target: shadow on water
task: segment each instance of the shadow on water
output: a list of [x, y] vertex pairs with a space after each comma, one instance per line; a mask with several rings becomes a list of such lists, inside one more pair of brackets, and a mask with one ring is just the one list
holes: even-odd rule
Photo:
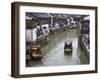
[[[87, 53], [84, 53], [82, 48], [79, 47], [78, 49], [80, 50], [77, 50], [81, 53], [79, 57], [81, 64], [89, 64], [89, 57], [85, 54]], [[87, 57], [84, 57], [85, 56]]]

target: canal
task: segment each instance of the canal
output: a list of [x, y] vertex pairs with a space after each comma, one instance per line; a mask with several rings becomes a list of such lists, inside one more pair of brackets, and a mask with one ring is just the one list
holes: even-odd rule
[[[33, 60], [29, 62], [26, 66], [30, 67], [43, 66], [54, 66], [69, 65], [78, 65], [85, 64], [89, 64], [89, 59], [86, 55], [86, 54], [83, 49], [79, 46], [78, 41], [78, 37], [80, 34], [79, 29], [68, 29], [68, 30], [61, 32], [55, 33], [57, 34], [51, 35], [49, 36], [49, 40], [47, 44], [42, 47], [41, 49], [43, 56], [43, 58], [39, 61], [33, 61]], [[73, 50], [72, 55], [64, 55], [64, 45], [65, 41], [72, 41]]]

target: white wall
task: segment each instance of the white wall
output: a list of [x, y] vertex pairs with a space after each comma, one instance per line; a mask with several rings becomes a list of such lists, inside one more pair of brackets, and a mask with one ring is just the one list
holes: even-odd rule
[[[0, 14], [0, 39], [1, 37], [0, 42], [0, 64], [1, 62], [0, 69], [0, 80], [17, 80], [15, 79], [10, 76], [11, 60], [10, 61], [11, 57], [11, 2], [14, 1], [16, 0], [13, 0], [1, 0], [0, 5], [0, 11], [1, 9]], [[31, 78], [27, 78], [17, 79], [20, 80], [100, 80], [100, 56], [99, 58], [100, 54], [98, 54], [98, 59], [99, 57], [98, 61], [99, 73], [95, 74], [87, 74], [73, 75], [57, 76], [51, 77], [47, 77]], [[32, 2], [47, 3], [63, 4], [68, 4], [81, 5], [96, 6], [98, 6], [100, 10], [100, 7], [100, 0], [17, 0], [15, 1], [28, 1]], [[98, 34], [100, 34], [100, 28], [98, 27]], [[98, 16], [99, 20], [97, 21], [100, 21], [100, 16]], [[98, 37], [98, 41], [100, 41], [100, 37]], [[99, 48], [98, 50], [99, 50], [98, 53], [100, 53], [100, 50]], [[98, 26], [100, 26], [100, 22], [99, 24]], [[100, 14], [100, 11], [99, 12], [98, 14]], [[100, 48], [100, 45], [99, 46], [99, 47]]]
[[32, 41], [32, 37], [31, 39], [32, 35], [32, 30], [30, 29], [26, 29], [26, 37], [25, 35], [26, 39], [26, 42], [28, 42]]

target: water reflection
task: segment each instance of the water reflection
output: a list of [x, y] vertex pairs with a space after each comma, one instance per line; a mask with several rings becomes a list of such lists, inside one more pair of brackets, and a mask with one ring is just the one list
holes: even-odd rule
[[[70, 29], [72, 30], [68, 30], [64, 32], [60, 32], [54, 35], [49, 36], [50, 41], [44, 46], [43, 46], [41, 50], [42, 50], [43, 57], [41, 61], [30, 61], [29, 66], [50, 66], [65, 65], [69, 65], [84, 64], [88, 64], [89, 62], [89, 61], [85, 55], [84, 51], [79, 47], [78, 42], [78, 37], [80, 33], [79, 33], [78, 29]], [[64, 55], [64, 44], [66, 40], [71, 40], [72, 42], [73, 50], [72, 55]]]

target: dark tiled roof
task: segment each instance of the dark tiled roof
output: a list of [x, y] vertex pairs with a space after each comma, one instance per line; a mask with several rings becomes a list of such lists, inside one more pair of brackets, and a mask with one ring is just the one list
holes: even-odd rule
[[77, 17], [75, 18], [90, 16], [88, 15], [75, 14], [62, 14], [58, 13], [60, 14], [54, 13], [36, 13], [28, 12], [27, 11], [26, 16], [33, 18], [32, 19], [45, 18], [51, 18], [52, 17], [59, 18], [63, 19], [69, 17]]

